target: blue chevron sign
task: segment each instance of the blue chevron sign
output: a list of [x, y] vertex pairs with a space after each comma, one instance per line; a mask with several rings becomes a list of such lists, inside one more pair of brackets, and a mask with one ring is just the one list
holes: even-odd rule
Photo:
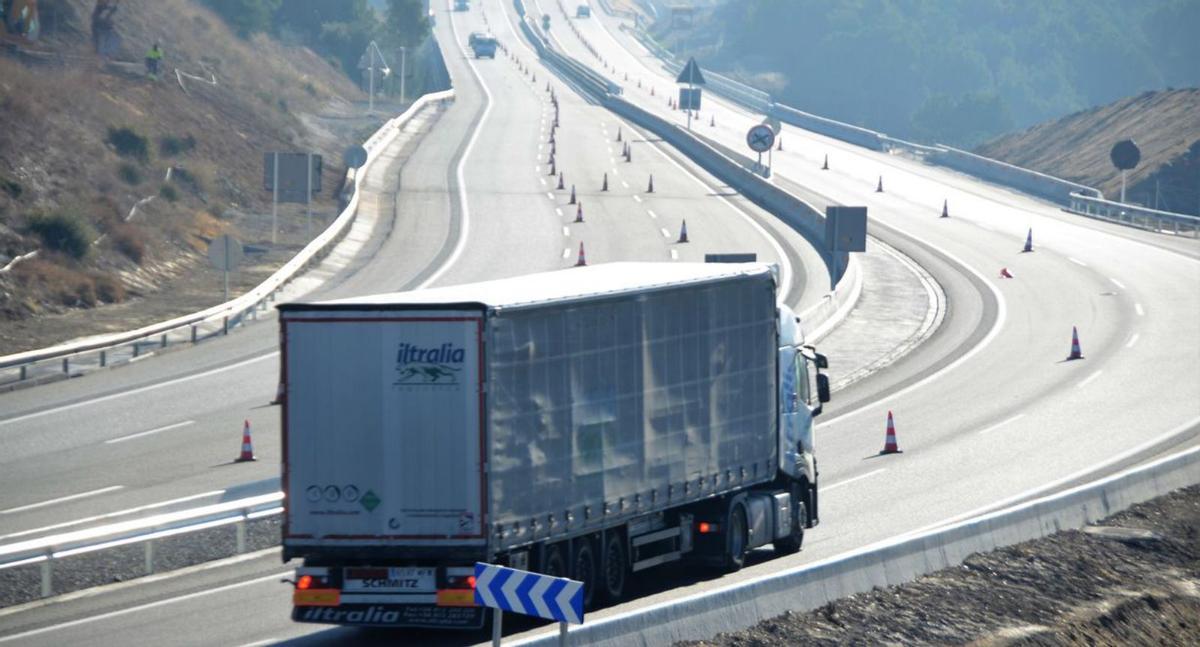
[[485, 563], [476, 563], [475, 568], [476, 583], [474, 597], [477, 605], [563, 622], [578, 624], [583, 624], [583, 583], [565, 578], [554, 577]]

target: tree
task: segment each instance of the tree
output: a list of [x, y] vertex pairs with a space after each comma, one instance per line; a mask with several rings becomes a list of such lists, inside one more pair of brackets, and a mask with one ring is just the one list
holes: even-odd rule
[[394, 38], [398, 45], [406, 47], [413, 47], [422, 43], [429, 33], [430, 25], [424, 10], [424, 3], [420, 0], [389, 0], [385, 24], [385, 29], [389, 38]]
[[257, 32], [267, 32], [271, 31], [273, 17], [280, 5], [281, 0], [204, 0], [204, 2], [241, 36], [245, 37]]

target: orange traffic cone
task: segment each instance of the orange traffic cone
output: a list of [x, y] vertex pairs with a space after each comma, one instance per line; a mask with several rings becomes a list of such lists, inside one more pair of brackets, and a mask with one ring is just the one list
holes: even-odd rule
[[1000, 269], [1000, 278], [1008, 278], [1010, 279], [1014, 276], [1005, 268]]
[[647, 193], [654, 193], [654, 188], [653, 177], [652, 173], [649, 177], [648, 187], [647, 189]]
[[823, 165], [820, 170], [829, 170], [829, 165], [828, 154], [825, 154], [824, 159]]
[[887, 421], [885, 441], [885, 445], [883, 449], [880, 453], [882, 455], [887, 454], [902, 453], [897, 444], [895, 429], [892, 412], [888, 411]]
[[710, 118], [710, 127], [715, 127], [715, 112]]
[[1033, 252], [1032, 230], [1031, 227], [1028, 231], [1027, 238], [1024, 247], [1022, 251], [1024, 253]]
[[622, 131], [621, 127], [619, 127], [616, 139], [617, 143], [618, 142], [624, 141], [622, 139]]
[[652, 85], [650, 93], [652, 95], [650, 96], [655, 96], [655, 90], [653, 86]]
[[570, 197], [569, 204], [576, 204], [576, 196], [575, 185], [572, 185], [571, 189], [571, 193]]
[[251, 429], [249, 421], [245, 419], [242, 438], [242, 442], [240, 455], [235, 460], [235, 462], [245, 462], [256, 461], [253, 450], [251, 435]]
[[587, 265], [584, 246], [582, 240], [579, 247], [578, 259], [575, 265], [576, 267], [585, 266]]
[[607, 190], [608, 192], [608, 182], [607, 173], [604, 173], [602, 188], [601, 190], [606, 192]]
[[777, 150], [779, 151], [783, 151], [782, 140], [782, 136], [779, 136], [777, 140]]
[[564, 177], [562, 172], [559, 172], [558, 176], [558, 182], [555, 190], [564, 190]]
[[949, 218], [948, 207], [948, 200], [944, 200], [942, 212], [940, 218]]
[[689, 243], [686, 224], [686, 220], [683, 219], [679, 236], [677, 243]]
[[582, 207], [582, 202], [580, 201], [577, 207], [577, 213], [574, 222], [576, 223], [580, 223], [584, 222]]
[[627, 142], [626, 145], [625, 156], [627, 163], [632, 163], [632, 148]]
[[1071, 349], [1069, 357], [1066, 359], [1071, 360], [1083, 359], [1083, 357], [1077, 331], [1077, 328], [1073, 326]]
[[882, 181], [882, 176], [880, 176], [879, 179], [876, 191], [877, 193], [881, 193], [884, 192]]

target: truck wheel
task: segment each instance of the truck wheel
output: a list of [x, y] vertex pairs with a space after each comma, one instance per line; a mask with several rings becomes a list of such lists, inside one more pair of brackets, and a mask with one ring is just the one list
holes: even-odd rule
[[792, 521], [791, 532], [788, 536], [775, 540], [774, 545], [776, 553], [780, 555], [792, 554], [800, 551], [804, 537], [804, 528], [807, 516], [805, 503], [797, 496], [800, 492], [800, 488], [793, 488], [792, 496], [795, 503], [792, 507]]
[[723, 570], [728, 573], [736, 572], [744, 566], [747, 542], [747, 523], [745, 511], [741, 505], [737, 505], [731, 513], [726, 532], [725, 542], [726, 552]]
[[560, 544], [554, 544], [544, 548], [543, 559], [540, 572], [545, 575], [556, 577], [567, 577], [566, 566], [563, 556]]
[[597, 568], [595, 555], [590, 539], [579, 539], [576, 545], [571, 577], [583, 583], [583, 605], [585, 609], [591, 609], [595, 600], [595, 595]]
[[623, 598], [627, 571], [624, 545], [619, 534], [614, 532], [609, 534], [605, 542], [602, 579], [602, 586], [605, 599], [610, 602], [618, 602]]

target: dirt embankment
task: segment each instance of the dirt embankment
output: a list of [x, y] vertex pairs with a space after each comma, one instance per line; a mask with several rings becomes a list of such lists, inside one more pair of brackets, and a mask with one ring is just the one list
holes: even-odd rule
[[1100, 189], [1108, 199], [1119, 199], [1121, 179], [1109, 156], [1112, 146], [1122, 139], [1134, 139], [1141, 151], [1141, 164], [1128, 175], [1127, 200], [1160, 209], [1200, 215], [1200, 87], [1146, 93], [1034, 126], [1024, 131], [1001, 137], [977, 147], [975, 153], [1078, 182]]
[[1200, 485], [1134, 507], [1084, 531], [1065, 531], [1044, 539], [972, 556], [960, 567], [936, 572], [905, 585], [877, 590], [835, 602], [808, 613], [788, 613], [741, 632], [689, 644], [695, 647], [762, 647], [778, 645], [957, 644], [982, 645], [1200, 645]]
[[[270, 196], [262, 187], [263, 153], [273, 150], [318, 152], [324, 156], [323, 192], [314, 203], [314, 233], [336, 210], [334, 191], [341, 179], [341, 151], [360, 132], [369, 132], [377, 119], [364, 119], [352, 102], [365, 98], [338, 68], [305, 48], [284, 46], [260, 34], [249, 39], [239, 38], [216, 16], [195, 0], [123, 2], [114, 17], [113, 53], [106, 61], [93, 51], [91, 23], [93, 0], [61, 0], [37, 43], [4, 36], [0, 64], [0, 269], [17, 257], [37, 249], [37, 256], [0, 272], [0, 354], [48, 345], [76, 337], [126, 329], [193, 310], [220, 301], [220, 283], [203, 255], [214, 236], [230, 232], [249, 246], [246, 264], [234, 278], [234, 287], [253, 285], [307, 242], [303, 211], [298, 205], [281, 207], [279, 244], [271, 245]], [[165, 51], [161, 77], [148, 78], [142, 61], [147, 48], [157, 40]]]

